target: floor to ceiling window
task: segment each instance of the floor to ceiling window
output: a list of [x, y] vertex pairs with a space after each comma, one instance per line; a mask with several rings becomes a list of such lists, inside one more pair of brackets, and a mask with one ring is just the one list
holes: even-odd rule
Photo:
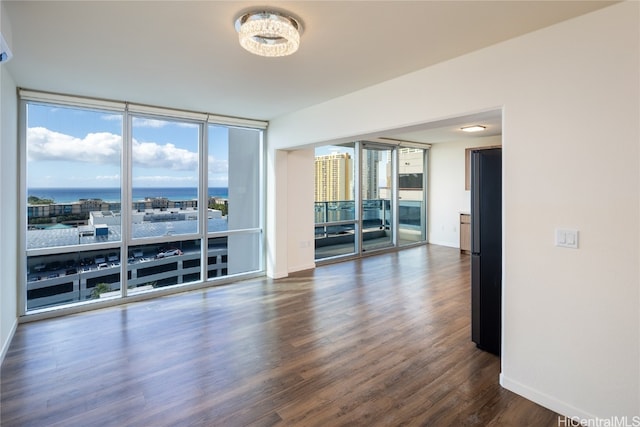
[[319, 259], [354, 254], [359, 250], [359, 243], [356, 216], [355, 173], [355, 143], [338, 146], [324, 146], [316, 149], [315, 162], [315, 258]]
[[262, 212], [261, 195], [262, 155], [261, 132], [254, 129], [210, 125], [208, 135], [208, 212], [209, 218], [207, 224], [208, 238], [208, 278], [229, 274], [237, 274], [254, 271], [260, 269], [261, 261], [262, 230], [261, 225]]
[[315, 257], [318, 261], [357, 255], [370, 251], [378, 251], [426, 241], [426, 172], [428, 149], [422, 146], [359, 141], [337, 146], [324, 146], [316, 148], [315, 169]]
[[22, 314], [52, 307], [123, 297], [164, 288], [263, 273], [262, 144], [263, 122], [244, 121], [234, 124], [234, 119], [113, 102], [21, 91], [22, 173], [24, 233], [21, 245], [24, 251], [24, 291], [21, 296]]

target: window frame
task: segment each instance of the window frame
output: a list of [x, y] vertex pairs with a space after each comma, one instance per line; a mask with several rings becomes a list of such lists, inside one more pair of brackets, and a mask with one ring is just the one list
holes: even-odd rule
[[[19, 216], [19, 239], [18, 243], [20, 279], [18, 293], [18, 314], [33, 319], [48, 317], [52, 315], [88, 310], [195, 289], [232, 282], [241, 278], [259, 277], [265, 275], [265, 199], [264, 195], [265, 187], [264, 165], [265, 157], [265, 130], [268, 123], [263, 121], [229, 117], [211, 114], [135, 104], [125, 102], [19, 89], [18, 131], [19, 143], [19, 182], [20, 194], [18, 210]], [[82, 110], [122, 114], [122, 132], [120, 194], [121, 207], [130, 205], [131, 209], [121, 209], [121, 237], [119, 241], [88, 243], [74, 245], [27, 249], [27, 109], [28, 105], [42, 105], [54, 107], [67, 107]], [[133, 239], [132, 226], [133, 199], [132, 194], [132, 136], [134, 117], [194, 123], [199, 126], [198, 147], [198, 231], [193, 233]], [[208, 125], [254, 129], [259, 132], [258, 187], [259, 224], [256, 228], [207, 232], [208, 187]], [[81, 301], [32, 309], [27, 308], [28, 277], [27, 262], [29, 257], [43, 255], [81, 253], [95, 250], [108, 251], [119, 251], [121, 257], [120, 268], [120, 297], [112, 299]], [[157, 243], [179, 242], [199, 239], [200, 245], [200, 280], [157, 289], [152, 292], [127, 295], [128, 247]], [[210, 238], [227, 237], [236, 234], [257, 234], [259, 239], [258, 270], [212, 278], [207, 278], [207, 245]]]

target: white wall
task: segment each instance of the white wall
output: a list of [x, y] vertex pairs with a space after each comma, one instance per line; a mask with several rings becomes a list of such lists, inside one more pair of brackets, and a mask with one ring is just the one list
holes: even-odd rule
[[[2, 199], [0, 214], [0, 276], [0, 362], [4, 357], [17, 324], [17, 260], [16, 256], [17, 236], [17, 179], [18, 174], [17, 167], [17, 100], [15, 83], [4, 65], [0, 65], [0, 192]], [[7, 43], [11, 43], [9, 22], [4, 10], [4, 6], [0, 3], [0, 30], [4, 35]]]
[[[639, 3], [631, 0], [407, 75], [274, 120], [269, 129], [270, 150], [374, 135], [381, 131], [503, 107], [503, 322], [502, 385], [561, 413], [585, 418], [640, 415], [640, 249], [640, 210]], [[312, 214], [270, 223], [272, 238], [287, 238], [287, 230], [314, 227]], [[579, 250], [555, 248], [552, 241], [555, 227], [576, 227], [580, 232]], [[289, 258], [286, 250], [269, 254], [276, 270], [285, 271]], [[296, 201], [284, 195], [284, 200], [293, 211]], [[292, 179], [272, 172], [270, 176], [279, 179]]]
[[288, 168], [287, 189], [289, 200], [287, 205], [289, 209], [287, 217], [291, 225], [288, 229], [288, 254], [287, 271], [291, 272], [314, 268], [315, 266], [314, 228], [306, 227], [306, 223], [297, 220], [298, 217], [306, 218], [314, 215], [314, 194], [313, 190], [315, 182], [314, 174], [308, 174], [309, 167], [313, 169], [316, 151], [312, 148], [302, 150], [288, 151], [287, 156]]
[[429, 160], [429, 181], [428, 195], [429, 199], [427, 216], [428, 220], [428, 229], [429, 243], [459, 248], [460, 244], [459, 235], [459, 212], [470, 212], [470, 191], [465, 190], [465, 148], [501, 145], [501, 136], [493, 136], [432, 144], [430, 149]]
[[[288, 151], [269, 148], [266, 151], [266, 224], [266, 273], [269, 277], [276, 278], [286, 277], [289, 273], [288, 264], [289, 230], [288, 215], [289, 206], [288, 199]], [[303, 226], [306, 219], [302, 214], [297, 220], [298, 225]], [[291, 230], [292, 234], [295, 228]]]

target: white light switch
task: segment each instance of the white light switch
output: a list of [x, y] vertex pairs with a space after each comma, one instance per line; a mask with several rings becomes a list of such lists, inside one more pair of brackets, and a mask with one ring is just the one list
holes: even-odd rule
[[578, 249], [578, 230], [572, 229], [561, 229], [559, 228], [555, 230], [555, 245], [559, 247], [564, 247]]

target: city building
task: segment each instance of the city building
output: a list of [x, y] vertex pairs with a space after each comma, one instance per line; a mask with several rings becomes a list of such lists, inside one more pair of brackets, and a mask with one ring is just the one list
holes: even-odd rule
[[352, 200], [352, 184], [353, 168], [351, 156], [347, 153], [332, 153], [327, 155], [323, 155], [315, 157], [315, 202]]
[[[84, 252], [81, 258], [76, 254], [42, 256], [30, 258], [27, 275], [27, 309], [34, 310], [67, 303], [76, 303], [107, 296], [115, 297], [122, 284], [121, 275], [121, 260], [115, 252], [107, 253], [103, 250]], [[200, 275], [201, 251], [200, 247], [192, 242], [185, 242], [178, 248], [168, 247], [164, 244], [146, 245], [132, 249], [127, 260], [127, 274], [128, 296], [162, 287], [197, 281], [202, 279]], [[228, 275], [227, 252], [227, 245], [212, 241], [207, 249], [207, 278], [221, 277]], [[68, 236], [58, 234], [54, 237], [62, 242], [77, 236], [74, 230], [65, 230]], [[106, 286], [103, 290], [106, 295], [96, 294], [96, 287], [101, 284]], [[114, 226], [110, 232], [115, 235], [120, 235], [120, 226]], [[144, 225], [140, 224], [137, 234], [144, 233]], [[101, 237], [96, 233], [96, 238]]]
[[[362, 167], [362, 195], [364, 199], [369, 200], [380, 199], [380, 186], [389, 186], [390, 181], [388, 176], [384, 175], [384, 181], [380, 182], [380, 167], [379, 163], [382, 161], [379, 150], [366, 150], [364, 153], [364, 157]], [[386, 170], [386, 165], [390, 165], [390, 159], [385, 159], [385, 172]]]
[[[429, 143], [428, 244], [457, 245], [460, 211], [468, 207], [468, 192], [463, 189], [464, 149], [487, 142], [463, 138], [450, 142], [433, 141], [438, 130], [476, 124], [493, 118], [499, 125], [503, 150], [502, 227], [502, 350], [498, 380], [504, 388], [554, 411], [586, 421], [640, 416], [640, 80], [640, 5], [637, 1], [451, 2], [286, 2], [307, 25], [297, 53], [288, 58], [260, 58], [239, 48], [232, 25], [240, 12], [234, 2], [30, 2], [1, 0], [0, 31], [14, 55], [0, 63], [0, 161], [2, 205], [0, 212], [0, 340], [3, 358], [26, 319], [22, 303], [26, 272], [17, 266], [24, 265], [26, 228], [18, 227], [27, 215], [21, 187], [25, 157], [19, 89], [101, 100], [107, 112], [116, 103], [125, 104], [127, 114], [152, 114], [161, 106], [181, 112], [198, 112], [197, 123], [226, 119], [235, 130], [243, 121], [266, 121], [265, 149], [257, 154], [265, 168], [240, 167], [243, 180], [258, 174], [264, 176], [261, 208], [237, 207], [247, 217], [264, 208], [264, 227], [254, 233], [264, 237], [265, 274], [274, 280], [261, 291], [281, 286], [284, 292], [294, 293], [284, 278], [316, 267], [314, 248], [314, 147], [375, 138], [404, 139], [429, 131], [431, 136], [414, 142]], [[307, 323], [273, 322], [272, 333], [228, 351], [255, 356], [256, 366], [272, 335], [286, 335], [293, 328], [322, 329], [325, 320], [314, 311]], [[139, 369], [125, 371], [123, 363], [134, 356], [124, 351], [104, 366], [114, 378], [122, 376], [135, 385], [142, 368], [170, 351], [156, 347]], [[83, 394], [75, 386], [60, 398], [26, 403], [24, 412], [47, 409], [66, 415], [76, 407], [65, 399]], [[131, 406], [139, 414], [149, 402], [145, 390], [135, 389], [102, 412]], [[190, 401], [171, 402], [158, 395], [167, 412], [156, 412], [156, 421], [186, 403], [199, 407], [212, 398], [203, 385]], [[575, 250], [556, 246], [556, 229], [578, 230], [580, 242]], [[415, 342], [411, 354], [439, 351], [444, 364], [452, 355], [440, 343]], [[204, 358], [183, 376], [184, 382], [203, 383], [211, 378], [199, 374], [209, 360]], [[311, 344], [323, 362], [329, 358], [320, 342], [290, 344], [287, 357]], [[48, 359], [34, 360], [24, 353], [15, 365], [39, 364], [29, 381], [37, 381]], [[475, 377], [485, 364], [461, 362], [456, 374]], [[82, 402], [82, 415], [88, 416], [109, 393], [102, 393]], [[403, 265], [401, 251], [386, 258], [388, 275]], [[487, 407], [481, 397], [459, 403], [501, 412], [509, 405]], [[314, 394], [309, 406], [317, 407], [333, 399], [329, 388], [326, 394]], [[121, 315], [124, 333], [113, 335], [126, 342], [128, 327], [140, 326]], [[253, 422], [282, 422], [286, 411], [273, 411], [270, 417]], [[215, 346], [215, 339], [205, 335], [187, 344]], [[391, 381], [397, 389], [411, 379], [410, 370]], [[384, 398], [377, 402], [391, 413], [403, 408]], [[408, 307], [375, 307], [395, 311], [398, 317], [411, 316]], [[328, 378], [349, 389], [348, 378], [330, 376], [336, 371], [326, 370]], [[84, 367], [74, 348], [67, 351], [78, 368]], [[433, 303], [426, 292], [416, 295], [416, 303]], [[243, 186], [232, 197], [248, 203]], [[252, 390], [248, 385], [236, 393], [245, 400]], [[243, 414], [254, 409], [230, 400]], [[448, 388], [446, 377], [428, 386]], [[245, 149], [231, 155], [242, 165]], [[272, 376], [257, 382], [278, 386]], [[415, 364], [413, 371], [440, 368]], [[233, 319], [228, 319], [229, 334], [245, 332], [233, 330]], [[369, 290], [363, 285], [359, 298], [366, 300]], [[453, 405], [438, 408], [442, 413], [458, 409]], [[296, 381], [300, 371], [293, 371], [286, 381]], [[61, 372], [81, 376], [82, 369]], [[181, 359], [181, 347], [170, 354]], [[359, 280], [357, 274], [340, 280]], [[453, 323], [465, 316], [456, 312]], [[363, 344], [354, 337], [351, 347]], [[229, 362], [229, 372], [239, 367]]]
[[[86, 216], [87, 221], [91, 213], [112, 211], [121, 211], [121, 202], [104, 201], [101, 199], [81, 199], [75, 202], [65, 203], [33, 204], [27, 204], [27, 215], [30, 221], [37, 220], [50, 219], [54, 217], [70, 215]], [[193, 210], [197, 208], [197, 200], [171, 200], [165, 197], [155, 197], [153, 198], [147, 198], [133, 202], [133, 209], [139, 212], [158, 210], [169, 210], [174, 209], [182, 210], [189, 209]], [[218, 199], [211, 197], [208, 203], [215, 203]], [[71, 221], [62, 221], [77, 223], [83, 220], [77, 220]]]

